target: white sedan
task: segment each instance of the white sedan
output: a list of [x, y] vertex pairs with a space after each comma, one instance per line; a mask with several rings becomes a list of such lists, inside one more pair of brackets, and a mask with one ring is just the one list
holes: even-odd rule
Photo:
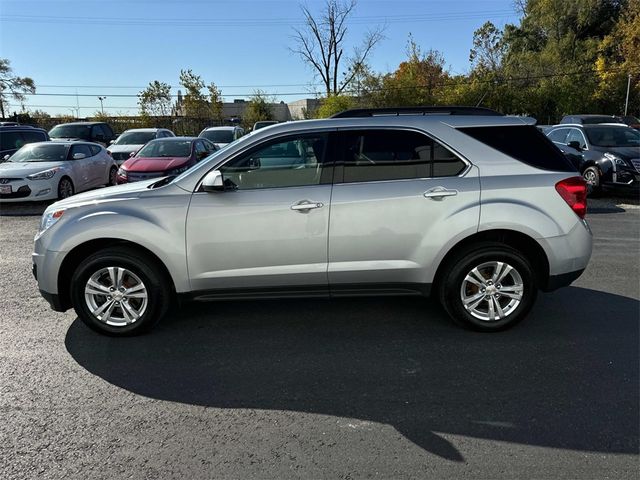
[[60, 142], [41, 142], [25, 145], [0, 166], [0, 202], [40, 201], [67, 198], [75, 193], [106, 185], [116, 185], [117, 166], [103, 146], [94, 143], [74, 141], [62, 141]]

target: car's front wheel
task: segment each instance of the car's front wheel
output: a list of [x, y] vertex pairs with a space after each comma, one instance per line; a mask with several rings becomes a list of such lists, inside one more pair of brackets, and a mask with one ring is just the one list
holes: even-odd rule
[[68, 177], [64, 177], [59, 181], [58, 188], [58, 199], [64, 199], [69, 197], [74, 194], [74, 186], [72, 181]]
[[117, 169], [114, 167], [112, 167], [109, 172], [108, 185], [109, 186], [113, 186], [117, 185]]
[[582, 174], [587, 184], [589, 193], [597, 194], [600, 190], [601, 186], [601, 180], [600, 173], [597, 167], [591, 166], [585, 169]]
[[444, 308], [454, 321], [468, 328], [481, 331], [495, 331], [509, 328], [523, 319], [532, 307], [537, 295], [536, 277], [530, 262], [522, 253], [503, 244], [486, 243], [460, 253], [454, 261], [447, 266], [439, 287], [439, 298]]
[[144, 332], [157, 323], [166, 313], [170, 305], [172, 293], [166, 275], [156, 264], [155, 260], [142, 252], [123, 247], [115, 247], [102, 250], [88, 257], [78, 267], [71, 278], [71, 297], [74, 308], [80, 319], [89, 327], [102, 333], [114, 336], [129, 336]]

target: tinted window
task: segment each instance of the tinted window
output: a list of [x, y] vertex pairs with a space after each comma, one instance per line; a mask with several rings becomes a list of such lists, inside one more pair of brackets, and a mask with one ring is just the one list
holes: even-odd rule
[[465, 167], [465, 163], [446, 148], [425, 135], [411, 131], [377, 130], [345, 132], [345, 150], [343, 182], [359, 182], [433, 177], [434, 176], [450, 176], [459, 174]]
[[22, 134], [25, 142], [28, 143], [38, 142], [47, 140], [47, 138], [44, 132], [38, 131], [23, 131]]
[[69, 157], [69, 159], [73, 159], [73, 156], [78, 153], [81, 153], [85, 155], [85, 157], [89, 157], [93, 156], [91, 151], [88, 145], [82, 144], [78, 145], [73, 145], [70, 150]]
[[54, 127], [49, 133], [50, 138], [79, 138], [85, 140], [89, 140], [89, 136], [92, 128], [88, 125], [79, 125], [64, 124]]
[[90, 145], [89, 147], [93, 156], [94, 156], [100, 153], [101, 149], [101, 147], [97, 145]]
[[155, 138], [156, 135], [155, 132], [126, 132], [119, 136], [114, 145], [142, 145]]
[[640, 132], [629, 127], [603, 126], [599, 126], [597, 127], [587, 127], [585, 130], [590, 142], [594, 145], [604, 147], [640, 147]]
[[577, 141], [581, 147], [582, 148], [586, 148], [586, 145], [584, 137], [580, 131], [578, 129], [574, 128], [575, 129], [570, 129], [569, 133], [566, 139], [566, 144], [569, 144], [571, 142]]
[[549, 133], [548, 138], [555, 142], [565, 144], [569, 129], [565, 128], [559, 128], [561, 129], [556, 129]]
[[322, 172], [327, 168], [324, 160], [327, 143], [327, 134], [290, 137], [283, 141], [272, 142], [260, 147], [252, 152], [235, 159], [220, 168], [225, 181], [241, 190], [267, 188], [314, 185], [320, 184], [323, 178]]
[[555, 145], [534, 126], [523, 125], [521, 126], [505, 126], [473, 127], [459, 128], [460, 131], [489, 146], [511, 157], [534, 167], [546, 170], [572, 172], [576, 170]]
[[12, 150], [21, 148], [25, 143], [23, 138], [20, 132], [6, 132], [2, 131], [4, 132], [0, 132], [0, 150]]
[[199, 136], [209, 140], [215, 143], [231, 143], [234, 139], [234, 134], [233, 130], [228, 129], [226, 130], [207, 130], [202, 132]]

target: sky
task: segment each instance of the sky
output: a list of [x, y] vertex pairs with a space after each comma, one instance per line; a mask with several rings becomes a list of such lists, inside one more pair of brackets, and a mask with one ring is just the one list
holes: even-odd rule
[[[34, 78], [37, 95], [27, 97], [26, 108], [43, 110], [53, 115], [75, 115], [79, 106], [79, 117], [91, 116], [101, 108], [98, 97], [106, 97], [103, 102], [105, 114], [137, 114], [137, 94], [152, 81], [157, 80], [173, 85], [172, 94], [177, 94], [180, 69], [191, 69], [207, 83], [215, 82], [222, 91], [225, 101], [249, 97], [258, 88], [279, 101], [289, 102], [303, 98], [313, 98], [321, 88], [311, 69], [297, 56], [291, 52], [293, 29], [302, 26], [301, 2], [312, 11], [320, 11], [325, 0], [74, 0], [0, 0], [0, 57], [8, 59], [15, 74]], [[347, 52], [362, 39], [368, 29], [384, 26], [384, 37], [367, 60], [375, 72], [392, 72], [406, 57], [406, 45], [410, 33], [422, 50], [435, 49], [443, 53], [450, 73], [459, 74], [469, 71], [468, 58], [474, 31], [489, 19], [499, 28], [508, 23], [518, 23], [519, 16], [512, 0], [360, 0], [348, 23]], [[11, 111], [20, 111], [20, 106], [11, 101]]]

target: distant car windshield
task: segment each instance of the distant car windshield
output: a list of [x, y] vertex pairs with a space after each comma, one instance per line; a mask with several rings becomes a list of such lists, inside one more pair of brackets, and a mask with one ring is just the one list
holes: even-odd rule
[[585, 128], [586, 133], [589, 140], [592, 145], [603, 147], [636, 147], [640, 146], [640, 132], [628, 127], [603, 126], [601, 127], [595, 127]]
[[177, 140], [157, 140], [151, 142], [146, 145], [138, 152], [137, 157], [189, 157], [191, 154], [191, 147], [192, 141], [188, 140], [181, 141]]
[[114, 143], [114, 145], [140, 145], [145, 144], [155, 138], [155, 132], [126, 132], [121, 135], [118, 138]]
[[585, 124], [592, 124], [611, 123], [615, 123], [618, 121], [615, 117], [607, 116], [599, 116], [597, 117], [585, 117], [582, 119], [582, 123]]
[[14, 162], [39, 162], [62, 161], [66, 159], [66, 145], [53, 143], [48, 143], [46, 144], [30, 144], [23, 147], [10, 157], [9, 161]]
[[205, 138], [214, 143], [231, 143], [233, 140], [233, 130], [207, 130], [201, 133], [200, 137]]
[[91, 126], [87, 125], [58, 125], [49, 132], [49, 136], [52, 138], [77, 138], [85, 140], [90, 140], [90, 134]]
[[265, 127], [268, 126], [276, 124], [278, 122], [272, 121], [260, 121], [255, 123], [253, 129], [254, 131]]

